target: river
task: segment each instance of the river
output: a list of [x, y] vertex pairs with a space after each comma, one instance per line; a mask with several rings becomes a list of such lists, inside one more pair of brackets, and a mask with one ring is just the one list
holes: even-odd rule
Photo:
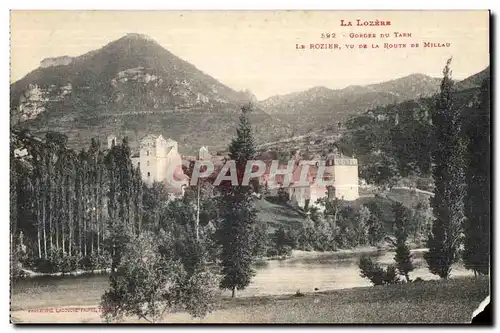
[[[333, 253], [322, 253], [295, 251], [293, 256], [289, 259], [261, 261], [255, 265], [256, 274], [251, 283], [246, 289], [238, 292], [238, 296], [253, 296], [287, 294], [291, 294], [299, 290], [305, 293], [309, 292], [371, 286], [370, 281], [359, 276], [358, 262], [363, 252], [340, 251]], [[109, 286], [107, 275], [95, 275], [91, 276], [61, 277], [36, 277], [23, 280], [12, 285], [12, 290], [11, 304], [13, 309], [20, 309], [75, 305], [97, 305], [101, 296]], [[415, 270], [410, 274], [412, 279], [419, 277], [426, 280], [439, 278], [430, 273], [423, 257], [423, 251], [413, 250]], [[394, 251], [372, 251], [364, 253], [376, 258], [378, 262], [384, 265], [393, 263]], [[474, 275], [460, 264], [455, 264], [452, 270], [451, 277]], [[229, 291], [223, 295], [231, 295]]]

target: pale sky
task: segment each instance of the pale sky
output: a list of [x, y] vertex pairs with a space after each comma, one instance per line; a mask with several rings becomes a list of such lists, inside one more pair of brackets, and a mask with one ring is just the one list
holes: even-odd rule
[[[489, 13], [484, 11], [241, 11], [170, 11], [11, 11], [11, 83], [38, 67], [43, 58], [67, 55], [76, 56], [98, 48], [129, 33], [140, 33], [150, 36], [166, 49], [235, 90], [249, 89], [260, 99], [319, 86], [336, 89], [348, 86], [376, 83], [416, 73], [440, 77], [446, 59], [453, 56], [452, 68], [454, 78], [461, 79], [480, 71], [489, 65]], [[355, 23], [356, 19], [391, 21], [391, 26], [341, 27], [340, 19]], [[310, 43], [338, 43], [343, 50], [308, 49]], [[348, 37], [349, 33], [375, 33], [377, 38], [353, 39]], [[423, 41], [435, 43], [451, 43], [447, 48], [423, 48]], [[408, 44], [406, 49], [383, 49], [385, 42]], [[410, 38], [394, 38], [394, 32], [411, 33]], [[336, 39], [321, 39], [321, 33], [336, 33]], [[379, 38], [380, 33], [391, 33], [391, 38]], [[306, 45], [306, 50], [296, 50], [297, 43]], [[358, 49], [357, 44], [368, 44], [367, 50]], [[345, 49], [344, 44], [355, 44], [354, 50]], [[420, 43], [420, 48], [411, 48], [410, 43]], [[372, 49], [370, 44], [379, 44], [381, 49]]]

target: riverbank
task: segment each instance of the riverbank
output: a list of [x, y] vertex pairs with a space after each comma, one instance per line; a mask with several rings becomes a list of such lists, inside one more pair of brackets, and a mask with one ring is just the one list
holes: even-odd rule
[[[184, 313], [175, 313], [165, 316], [161, 321], [168, 323], [469, 323], [473, 312], [481, 302], [489, 293], [489, 277], [467, 277], [444, 280], [438, 280], [398, 285], [367, 287], [308, 293], [301, 297], [293, 295], [248, 297], [234, 299], [228, 298], [221, 298], [216, 310], [202, 319], [195, 319]], [[83, 306], [39, 308], [35, 312], [29, 309], [13, 311], [10, 315], [14, 323], [46, 323], [50, 322], [67, 323], [103, 323], [96, 303], [92, 306]], [[132, 317], [125, 320], [127, 322], [142, 322]]]
[[[371, 253], [379, 251], [390, 251], [393, 249], [389, 246], [364, 246], [362, 247], [358, 247], [351, 249], [340, 249], [337, 251], [312, 251], [292, 250], [291, 256], [285, 256], [263, 257], [256, 260], [257, 262], [261, 263], [265, 261], [307, 257], [320, 256], [326, 256], [339, 255], [339, 256], [351, 254], [356, 255], [356, 254]], [[75, 276], [99, 274], [109, 273], [112, 270], [109, 268], [105, 269], [87, 270], [79, 270], [62, 273], [64, 272], [47, 273], [37, 272], [27, 268], [19, 268], [25, 274], [25, 278], [50, 276], [54, 277], [63, 276]], [[412, 252], [426, 251], [428, 249], [413, 249]]]
[[[365, 254], [376, 260], [383, 266], [394, 264], [394, 252], [380, 251], [365, 251], [361, 252], [349, 250], [324, 253], [306, 252], [297, 252], [290, 258], [282, 260], [272, 260], [256, 263], [254, 267], [256, 273], [248, 287], [238, 293], [238, 297], [259, 297], [291, 295], [295, 294], [299, 289], [301, 293], [307, 293], [330, 290], [343, 290], [351, 288], [366, 287], [371, 285], [369, 280], [360, 276], [358, 264], [361, 256]], [[67, 276], [42, 276], [19, 280], [11, 282], [11, 292], [10, 299], [11, 309], [15, 311], [22, 310], [74, 306], [93, 306], [100, 303], [101, 296], [110, 288], [108, 274], [95, 274], [93, 275]], [[435, 280], [440, 278], [430, 272], [423, 258], [424, 251], [414, 251], [414, 270], [411, 274], [412, 279]], [[470, 276], [474, 276], [471, 270], [466, 270], [460, 262], [452, 266], [451, 278]], [[231, 295], [230, 291], [222, 291], [222, 297]]]
[[79, 270], [68, 272], [45, 273], [32, 271], [32, 270], [24, 268], [20, 268], [21, 271], [25, 274], [25, 278], [36, 277], [47, 276], [51, 276], [55, 277], [60, 276], [78, 276], [85, 275], [102, 274], [111, 272], [110, 268], [105, 269], [87, 270]]
[[[358, 247], [351, 249], [340, 249], [336, 251], [311, 251], [293, 250], [292, 253], [291, 258], [297, 258], [311, 256], [327, 256], [336, 255], [336, 254], [340, 256], [349, 254], [358, 255], [366, 253], [372, 253], [384, 251], [395, 251], [395, 248], [389, 245], [382, 246], [368, 246]], [[420, 252], [424, 252], [428, 250], [427, 248], [418, 248], [414, 246], [410, 248], [410, 252], [415, 253]]]

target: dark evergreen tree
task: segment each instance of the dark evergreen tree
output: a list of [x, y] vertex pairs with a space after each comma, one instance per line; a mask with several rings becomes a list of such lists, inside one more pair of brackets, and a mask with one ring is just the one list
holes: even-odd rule
[[400, 274], [405, 276], [407, 282], [411, 282], [410, 281], [409, 273], [414, 270], [412, 262], [412, 256], [410, 252], [409, 246], [407, 245], [408, 231], [409, 222], [408, 217], [408, 213], [405, 207], [401, 203], [397, 202], [398, 203], [394, 203], [392, 208], [394, 215], [394, 231], [396, 239], [396, 253], [394, 259], [396, 263], [396, 268]]
[[278, 255], [282, 255], [287, 254], [286, 248], [287, 244], [287, 235], [285, 230], [283, 226], [281, 224], [278, 229], [276, 229], [274, 234], [274, 238], [276, 249]]
[[370, 216], [366, 223], [366, 226], [368, 234], [368, 241], [369, 245], [374, 246], [383, 238], [383, 225], [381, 219], [375, 214], [370, 214]]
[[230, 182], [223, 181], [220, 185], [221, 198], [219, 210], [222, 221], [218, 231], [218, 237], [221, 247], [221, 254], [222, 278], [220, 285], [221, 289], [227, 289], [232, 290], [232, 296], [236, 297], [236, 290], [241, 290], [248, 286], [254, 273], [251, 266], [254, 258], [254, 234], [257, 216], [251, 186], [245, 186], [241, 185], [242, 176], [245, 170], [247, 161], [252, 159], [255, 154], [255, 146], [249, 116], [252, 107], [246, 106], [242, 108], [237, 136], [232, 141], [229, 147], [229, 156], [231, 160], [235, 161], [237, 174], [239, 182], [238, 186], [232, 186]]
[[465, 213], [467, 218], [464, 226], [465, 240], [463, 257], [466, 268], [473, 270], [475, 273], [488, 274], [489, 270], [490, 244], [490, 207], [491, 203], [490, 194], [490, 80], [488, 77], [483, 83], [480, 90], [478, 108], [473, 108], [468, 116], [469, 124], [465, 130], [468, 139], [466, 180], [467, 184], [467, 191], [465, 203]]
[[443, 71], [444, 76], [441, 85], [441, 90], [437, 102], [436, 109], [433, 113], [432, 120], [434, 128], [435, 146], [432, 153], [433, 167], [432, 171], [435, 184], [434, 196], [431, 200], [431, 204], [435, 218], [427, 243], [429, 250], [424, 257], [432, 273], [438, 275], [442, 278], [447, 278], [451, 270], [451, 265], [457, 261], [461, 235], [461, 229], [464, 219], [464, 187], [465, 183], [463, 165], [463, 157], [464, 145], [460, 133], [461, 126], [459, 110], [453, 104], [452, 96], [453, 84], [450, 67], [451, 59], [449, 59]]
[[256, 220], [253, 226], [252, 234], [253, 236], [253, 252], [252, 250], [253, 257], [261, 257], [265, 255], [269, 246], [270, 240], [268, 233], [268, 224], [264, 221]]

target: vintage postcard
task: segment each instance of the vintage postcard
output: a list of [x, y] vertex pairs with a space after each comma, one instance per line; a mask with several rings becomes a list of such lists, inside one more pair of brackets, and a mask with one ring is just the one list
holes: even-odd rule
[[490, 293], [490, 12], [486, 10], [447, 11], [24, 11], [11, 11], [10, 144], [10, 315], [11, 323], [238, 323], [417, 324], [470, 323], [477, 308], [488, 304]]

